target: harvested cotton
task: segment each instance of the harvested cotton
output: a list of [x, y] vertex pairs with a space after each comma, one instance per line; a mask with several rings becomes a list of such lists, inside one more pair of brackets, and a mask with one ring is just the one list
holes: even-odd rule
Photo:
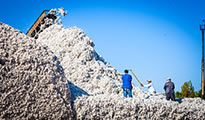
[[121, 96], [114, 95], [110, 95], [102, 94], [103, 95], [91, 96], [86, 96], [80, 97], [74, 101], [75, 107], [75, 109], [77, 113], [77, 119], [161, 119], [166, 120], [175, 119], [179, 120], [184, 119], [194, 119], [201, 120], [205, 119], [205, 112], [204, 114], [205, 108], [203, 107], [205, 104], [205, 102], [201, 100], [200, 104], [194, 104], [197, 102], [193, 101], [191, 103], [189, 99], [185, 99], [182, 104], [175, 102], [164, 100], [165, 99], [158, 101], [155, 99], [148, 99], [130, 98], [126, 98], [126, 99]]
[[74, 108], [76, 112], [76, 119], [163, 119], [167, 120], [172, 119], [205, 119], [205, 112], [204, 108], [205, 102], [197, 98], [189, 99], [188, 98], [184, 99], [181, 104], [171, 101], [167, 101], [163, 95], [150, 96], [148, 99], [144, 99], [148, 96], [138, 87], [133, 87], [133, 98], [123, 98], [121, 86], [122, 84], [120, 79], [121, 75], [120, 73], [101, 57], [96, 52], [94, 49], [94, 44], [86, 34], [80, 29], [74, 27], [67, 29], [60, 25], [54, 24], [48, 28], [43, 31], [39, 36], [38, 41], [46, 45], [56, 54], [60, 61], [64, 69], [66, 76], [70, 82], [70, 86]]
[[[80, 29], [74, 27], [67, 29], [63, 28], [63, 26], [55, 24], [44, 30], [39, 36], [38, 41], [45, 44], [46, 45], [57, 55], [64, 69], [66, 76], [70, 82], [78, 86], [88, 94], [90, 95], [103, 94], [105, 93], [110, 94], [122, 94], [120, 78], [121, 74], [101, 57], [98, 55], [94, 49], [94, 44], [92, 40]], [[133, 93], [137, 95], [137, 94], [142, 93], [141, 90], [136, 88], [138, 91]]]
[[71, 108], [71, 102], [70, 89], [69, 91], [67, 80], [64, 75], [64, 72], [57, 59], [57, 58], [47, 47], [37, 43], [35, 39], [32, 39], [23, 34], [19, 31], [6, 24], [0, 23], [0, 119], [12, 119], [16, 120], [31, 119], [69, 119], [73, 118], [74, 114]]

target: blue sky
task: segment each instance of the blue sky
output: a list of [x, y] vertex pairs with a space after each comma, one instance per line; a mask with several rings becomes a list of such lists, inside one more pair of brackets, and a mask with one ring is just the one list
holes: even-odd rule
[[[38, 17], [44, 9], [49, 9], [62, 7], [68, 10], [68, 15], [63, 19], [63, 23], [66, 28], [76, 26], [84, 30], [84, 31], [94, 42], [96, 51], [115, 67], [119, 72], [123, 73], [124, 69], [132, 69], [144, 85], [148, 79], [152, 80], [157, 92], [163, 92], [163, 87], [168, 77], [171, 77], [176, 87], [176, 91], [180, 91], [181, 87], [183, 83], [191, 80], [196, 91], [200, 90], [201, 80], [201, 45], [202, 47], [201, 38], [201, 32], [198, 25], [202, 23], [202, 19], [205, 18], [204, 0], [76, 0], [8, 0], [1, 1], [0, 14], [0, 21], [10, 25], [26, 34], [27, 31]], [[135, 85], [139, 86], [135, 79], [133, 79]]]

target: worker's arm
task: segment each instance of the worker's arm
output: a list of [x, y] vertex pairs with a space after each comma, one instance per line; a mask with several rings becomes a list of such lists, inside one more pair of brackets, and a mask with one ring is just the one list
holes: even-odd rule
[[172, 88], [174, 91], [175, 87], [174, 82]]
[[144, 85], [144, 87], [148, 87], [152, 85], [150, 84], [146, 84], [148, 85]]
[[166, 91], [166, 83], [164, 86], [164, 90]]

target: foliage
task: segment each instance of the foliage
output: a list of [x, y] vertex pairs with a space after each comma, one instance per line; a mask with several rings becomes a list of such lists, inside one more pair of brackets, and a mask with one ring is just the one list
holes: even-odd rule
[[187, 82], [185, 82], [183, 86], [181, 88], [181, 96], [184, 97], [197, 97], [195, 96], [194, 87], [192, 85], [191, 81]]
[[175, 94], [176, 98], [186, 97], [190, 98], [197, 97], [202, 97], [200, 98], [205, 99], [205, 94], [203, 97], [201, 94], [201, 90], [200, 90], [197, 92], [194, 91], [194, 87], [192, 86], [192, 82], [190, 81], [186, 82], [185, 82], [181, 88], [181, 92], [178, 92], [178, 90]]
[[177, 98], [181, 98], [181, 93], [177, 91], [175, 94], [176, 99]]
[[202, 97], [200, 98], [205, 99], [205, 95], [202, 96], [202, 90], [200, 89], [197, 93], [197, 97]]

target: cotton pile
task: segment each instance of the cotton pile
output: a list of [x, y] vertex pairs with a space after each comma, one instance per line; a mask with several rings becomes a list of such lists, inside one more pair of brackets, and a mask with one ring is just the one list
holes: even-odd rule
[[205, 119], [205, 101], [199, 98], [184, 98], [181, 103], [166, 100], [164, 95], [157, 94], [153, 96], [149, 96], [138, 87], [134, 86], [133, 89], [133, 98], [123, 98], [121, 87], [122, 83], [120, 78], [122, 74], [120, 73], [100, 56], [95, 50], [93, 41], [80, 29], [76, 27], [73, 27], [66, 29], [62, 25], [54, 24], [44, 30], [39, 34], [38, 39], [32, 39], [6, 24], [0, 23], [0, 119], [52, 119], [135, 119], [160, 119], [164, 120], [177, 119], [197, 119], [201, 120]]
[[42, 45], [35, 40], [28, 37], [19, 31], [6, 24], [0, 23], [0, 119], [12, 120], [17, 120], [44, 119], [70, 119], [75, 117], [74, 113], [72, 109], [70, 91], [67, 80], [64, 74], [63, 67], [58, 63], [60, 63], [57, 58], [47, 47]]
[[66, 78], [68, 79], [70, 88], [72, 101], [73, 105], [73, 109], [76, 114], [75, 119], [168, 119], [205, 119], [205, 107], [204, 109], [205, 102], [199, 98], [187, 98], [183, 99], [181, 105], [177, 102], [167, 101], [163, 95], [151, 96], [147, 99], [144, 99], [148, 96], [138, 87], [133, 87], [133, 98], [128, 98], [126, 99], [122, 97], [121, 80], [121, 74], [107, 62], [99, 55], [98, 55], [94, 49], [94, 44], [92, 40], [80, 29], [76, 27], [72, 27], [68, 29], [65, 28], [61, 25], [54, 24], [40, 33], [37, 41], [47, 46], [58, 58], [64, 70]]
[[[67, 78], [70, 81], [71, 85], [71, 89], [73, 84], [74, 85], [80, 87], [82, 91], [88, 95], [107, 94], [120, 94], [120, 97], [122, 93], [121, 86], [121, 74], [107, 62], [99, 55], [98, 55], [94, 49], [94, 44], [93, 42], [81, 29], [74, 27], [68, 29], [64, 29], [62, 25], [55, 24], [46, 29], [40, 34], [38, 39], [36, 40], [39, 42], [43, 44], [48, 46], [57, 56], [60, 61], [62, 66], [63, 66], [65, 74]], [[138, 91], [133, 94], [140, 95], [144, 93], [140, 90], [140, 89], [136, 88]]]

